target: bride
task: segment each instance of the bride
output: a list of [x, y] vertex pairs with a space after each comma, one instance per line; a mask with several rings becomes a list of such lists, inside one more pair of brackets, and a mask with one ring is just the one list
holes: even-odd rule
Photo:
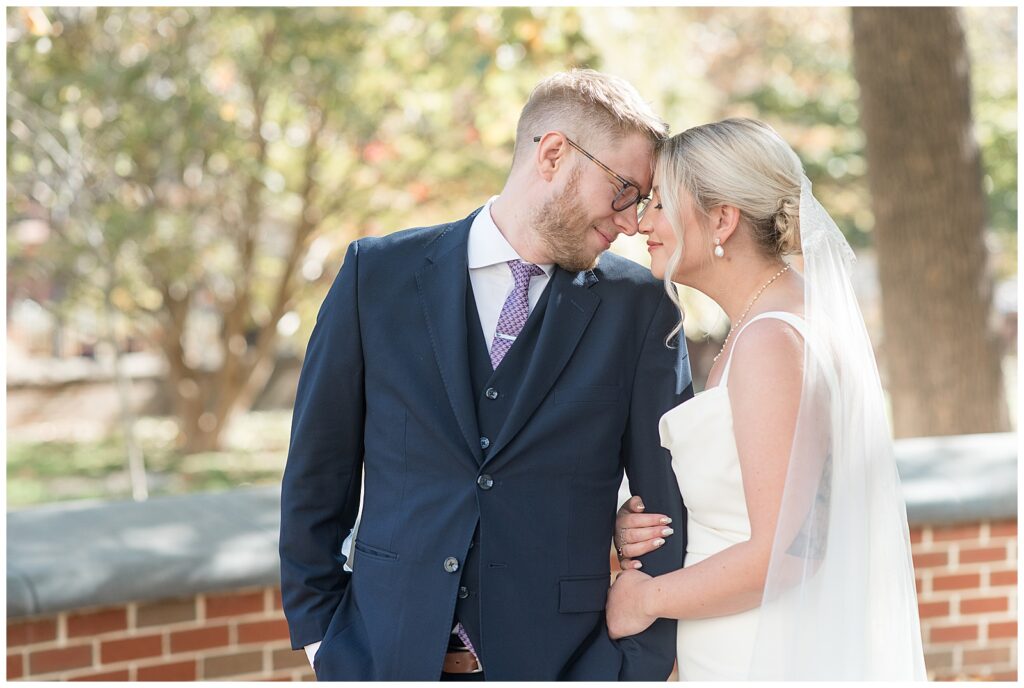
[[645, 575], [634, 558], [663, 544], [660, 514], [643, 514], [638, 494], [619, 512], [616, 541], [624, 569], [610, 590], [607, 608], [608, 633], [615, 639], [640, 633], [658, 618], [678, 619], [677, 651], [680, 680], [751, 679], [923, 680], [925, 675], [906, 513], [895, 465], [876, 365], [847, 269], [853, 252], [827, 213], [814, 198], [798, 157], [772, 128], [751, 119], [731, 119], [690, 129], [667, 140], [658, 157], [652, 198], [641, 219], [640, 231], [648, 237], [652, 271], [675, 299], [672, 281], [694, 287], [716, 300], [733, 324], [710, 372], [705, 391], [660, 418], [661, 443], [669, 450], [687, 511], [685, 568], [656, 577]]

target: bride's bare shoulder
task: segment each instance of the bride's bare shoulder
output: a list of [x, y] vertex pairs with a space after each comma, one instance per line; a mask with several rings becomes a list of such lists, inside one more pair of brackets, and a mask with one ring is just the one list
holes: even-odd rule
[[[800, 331], [792, 324], [780, 318], [766, 317], [750, 323], [737, 339], [732, 354], [733, 359], [729, 376], [729, 387], [739, 391], [758, 391], [767, 394], [777, 393], [792, 387], [794, 382], [799, 390], [802, 373], [804, 342]], [[798, 318], [802, 318], [802, 313], [795, 311], [785, 311]]]

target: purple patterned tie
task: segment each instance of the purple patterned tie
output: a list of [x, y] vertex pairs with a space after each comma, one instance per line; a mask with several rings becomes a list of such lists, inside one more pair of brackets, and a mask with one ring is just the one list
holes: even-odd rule
[[544, 274], [542, 269], [536, 265], [516, 259], [507, 262], [512, 274], [514, 282], [513, 290], [508, 296], [501, 311], [490, 353], [492, 367], [496, 369], [513, 344], [529, 317], [529, 306], [528, 295], [530, 280], [534, 277]]

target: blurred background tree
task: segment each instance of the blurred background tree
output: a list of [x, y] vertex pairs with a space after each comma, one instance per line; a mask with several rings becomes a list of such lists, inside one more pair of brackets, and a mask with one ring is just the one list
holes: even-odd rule
[[[971, 83], [965, 33], [958, 8], [885, 8], [855, 7], [852, 12], [856, 72], [861, 85], [862, 121], [866, 135], [872, 205], [877, 222], [876, 236], [889, 383], [896, 437], [1007, 431], [1009, 426], [1001, 364], [1003, 351], [993, 319], [993, 279], [985, 238], [987, 205], [982, 186], [981, 152], [974, 131], [971, 103]], [[916, 298], [923, 291], [929, 298]]]
[[499, 152], [511, 134], [492, 125], [497, 114], [520, 107], [539, 72], [557, 70], [577, 51], [579, 64], [595, 59], [566, 11], [553, 11], [542, 19], [523, 9], [419, 8], [414, 12], [373, 8], [286, 10], [84, 8], [52, 11], [20, 10], [24, 36], [10, 48], [9, 67], [10, 216], [13, 222], [28, 218], [45, 221], [60, 238], [27, 255], [12, 247], [12, 269], [65, 284], [50, 307], [65, 309], [92, 305], [103, 295], [164, 353], [180, 428], [179, 445], [186, 453], [216, 449], [233, 414], [249, 409], [272, 373], [278, 340], [312, 324], [316, 289], [330, 282], [345, 244], [360, 235], [400, 227], [415, 208], [498, 190], [508, 161]]
[[[501, 189], [511, 156], [516, 118], [534, 83], [555, 70], [586, 65], [626, 77], [655, 104], [675, 131], [725, 116], [755, 116], [770, 122], [800, 153], [819, 197], [859, 252], [857, 285], [886, 378], [888, 340], [882, 321], [875, 264], [875, 228], [853, 55], [850, 11], [844, 8], [276, 8], [8, 8], [8, 326], [19, 345], [25, 316], [44, 305], [53, 344], [9, 360], [9, 371], [47, 366], [92, 351], [87, 338], [102, 335], [126, 353], [126, 366], [147, 351], [166, 360], [161, 380], [176, 420], [171, 433], [149, 416], [139, 422], [151, 473], [174, 474], [198, 457], [211, 456], [208, 481], [186, 489], [279, 478], [291, 404], [284, 399], [273, 422], [247, 414], [275, 369], [294, 371], [323, 298], [351, 239], [462, 217]], [[967, 8], [963, 11], [972, 73], [973, 133], [981, 147], [982, 187], [988, 199], [984, 238], [996, 277], [996, 300], [1006, 321], [1015, 323], [1016, 236], [1016, 8]], [[13, 440], [9, 486], [53, 456], [53, 472], [103, 473], [108, 453], [121, 464], [130, 433], [124, 429], [77, 459], [80, 446]], [[728, 322], [701, 294], [685, 294], [694, 377], [701, 383]], [[274, 438], [266, 462], [225, 443], [232, 425], [253, 442]], [[612, 249], [646, 263], [643, 243], [623, 237]], [[904, 282], [896, 286], [910, 302], [934, 298], [922, 285]], [[50, 415], [56, 437], [69, 418]], [[95, 494], [122, 494], [118, 488], [101, 487]], [[103, 313], [109, 314], [111, 336], [104, 335]], [[54, 498], [41, 488], [30, 499]], [[222, 445], [229, 452], [196, 454]]]

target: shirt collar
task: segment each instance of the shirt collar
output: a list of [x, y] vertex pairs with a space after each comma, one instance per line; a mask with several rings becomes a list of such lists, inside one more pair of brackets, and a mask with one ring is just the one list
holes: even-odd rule
[[[522, 258], [508, 242], [494, 221], [490, 211], [492, 203], [499, 197], [493, 196], [487, 202], [483, 209], [477, 214], [471, 226], [468, 241], [468, 267], [472, 269], [481, 268]], [[538, 265], [549, 278], [552, 274], [555, 267], [553, 263]]]

